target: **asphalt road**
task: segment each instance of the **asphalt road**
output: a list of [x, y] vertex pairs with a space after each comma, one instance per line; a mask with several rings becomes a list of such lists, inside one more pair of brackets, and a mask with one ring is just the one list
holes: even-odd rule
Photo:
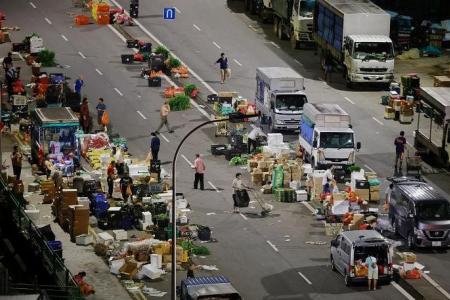
[[[327, 299], [331, 298], [378, 299], [400, 299], [405, 298], [391, 286], [384, 286], [377, 292], [367, 292], [363, 286], [346, 288], [341, 277], [328, 269], [329, 246], [306, 245], [305, 241], [327, 241], [320, 224], [310, 217], [311, 213], [302, 204], [288, 204], [276, 203], [275, 214], [271, 217], [262, 219], [255, 216], [257, 205], [246, 214], [231, 214], [231, 180], [239, 168], [225, 166], [225, 160], [208, 155], [209, 144], [218, 142], [212, 138], [212, 129], [208, 128], [193, 136], [183, 148], [182, 153], [191, 163], [196, 152], [204, 153], [207, 165], [207, 184], [211, 189], [202, 193], [192, 191], [192, 170], [186, 160], [180, 156], [178, 163], [178, 191], [184, 192], [194, 208], [193, 221], [214, 227], [214, 234], [219, 243], [209, 245], [220, 270], [229, 277], [247, 299]], [[71, 1], [38, 0], [33, 2], [35, 9], [28, 1], [8, 2], [4, 6], [9, 21], [23, 29], [14, 37], [36, 31], [43, 37], [46, 46], [56, 52], [58, 63], [71, 66], [63, 71], [74, 79], [79, 74], [84, 74], [87, 86], [84, 90], [95, 107], [95, 97], [103, 97], [110, 112], [114, 129], [129, 140], [130, 152], [143, 159], [148, 151], [149, 134], [159, 123], [159, 108], [162, 103], [161, 90], [148, 88], [145, 81], [137, 76], [141, 66], [136, 65], [128, 66], [120, 64], [120, 54], [131, 53], [120, 39], [106, 26], [73, 27], [73, 14], [78, 11], [71, 8]], [[190, 5], [180, 1], [175, 4], [181, 12], [176, 22], [162, 23], [160, 13], [165, 1], [141, 2], [141, 22], [168, 45], [214, 88], [237, 90], [250, 98], [253, 94], [255, 68], [265, 63], [272, 66], [283, 66], [293, 61], [292, 57], [272, 44], [264, 37], [247, 27], [245, 16], [227, 11], [224, 2], [198, 1], [194, 9]], [[372, 142], [371, 127], [379, 126], [379, 139], [392, 140], [399, 129], [380, 124], [370, 118], [372, 112], [382, 111], [382, 107], [368, 104], [378, 98], [374, 92], [356, 92], [352, 97], [354, 105], [344, 98], [349, 92], [331, 87], [316, 78], [311, 62], [316, 59], [311, 52], [300, 51], [306, 56], [297, 58], [306, 68], [299, 65], [300, 71], [307, 79], [307, 88], [311, 101], [326, 99], [343, 105], [350, 114], [359, 118], [355, 122], [355, 129], [366, 146], [360, 155], [377, 170], [389, 169], [389, 164], [385, 161], [392, 151], [390, 143]], [[176, 128], [174, 135], [163, 132], [161, 160], [169, 163], [164, 167], [169, 170], [175, 146], [185, 133], [203, 120], [202, 115], [193, 109], [188, 111], [172, 113], [169, 119]], [[217, 82], [217, 73], [213, 63], [222, 50], [241, 64], [232, 65], [232, 79], [222, 87]], [[191, 24], [194, 19], [199, 30]]]

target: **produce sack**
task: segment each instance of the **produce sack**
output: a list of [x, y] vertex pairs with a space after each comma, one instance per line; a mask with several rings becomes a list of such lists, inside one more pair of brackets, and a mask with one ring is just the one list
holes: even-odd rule
[[283, 167], [280, 165], [279, 164], [272, 172], [272, 190], [274, 190], [278, 188], [282, 188], [284, 183], [284, 176]]

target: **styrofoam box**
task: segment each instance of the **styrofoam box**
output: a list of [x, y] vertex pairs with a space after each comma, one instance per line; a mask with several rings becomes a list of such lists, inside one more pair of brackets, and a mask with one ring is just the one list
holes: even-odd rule
[[145, 211], [146, 212], [142, 212], [142, 216], [144, 224], [145, 223], [152, 223], [152, 216], [151, 212]]
[[28, 210], [25, 210], [25, 212], [31, 220], [33, 223], [37, 224], [39, 222], [40, 214], [40, 210], [36, 209], [32, 209]]
[[313, 168], [312, 168], [311, 164], [304, 164], [302, 165], [303, 171], [303, 173], [306, 174], [311, 174], [313, 172]]
[[299, 201], [307, 201], [307, 194], [306, 190], [297, 190], [296, 193], [296, 200]]
[[76, 245], [88, 245], [93, 243], [93, 236], [88, 234], [81, 234], [83, 235], [76, 236]]
[[289, 184], [289, 186], [291, 189], [298, 190], [301, 186], [300, 182], [298, 181], [291, 181]]
[[128, 240], [127, 232], [125, 230], [121, 229], [117, 230], [113, 230], [113, 235], [116, 241]]
[[145, 275], [151, 279], [156, 279], [160, 277], [163, 273], [163, 271], [159, 269], [155, 266], [151, 264], [147, 264], [143, 266], [142, 265], [142, 270]]
[[108, 244], [113, 243], [114, 239], [108, 232], [102, 232], [97, 235], [98, 237], [98, 241], [99, 243]]
[[118, 275], [120, 273], [119, 270], [125, 263], [125, 259], [121, 258], [123, 259], [113, 260], [111, 260], [110, 263], [110, 273]]
[[109, 207], [108, 210], [108, 212], [119, 212], [121, 209], [121, 207]]
[[158, 254], [151, 254], [150, 261], [151, 265], [155, 266], [159, 269], [162, 268], [162, 255]]
[[280, 133], [268, 133], [267, 136], [267, 141], [269, 146], [274, 145], [280, 144], [283, 143], [283, 135]]
[[184, 198], [182, 199], [177, 199], [176, 201], [176, 205], [177, 209], [183, 209], [187, 208], [188, 203], [186, 198], [185, 200]]
[[139, 226], [138, 226], [140, 230], [145, 230], [148, 226], [152, 226], [153, 224], [153, 222], [149, 223], [146, 223], [142, 221], [144, 220], [139, 220]]
[[152, 197], [142, 197], [142, 203], [144, 204], [148, 204], [152, 203]]

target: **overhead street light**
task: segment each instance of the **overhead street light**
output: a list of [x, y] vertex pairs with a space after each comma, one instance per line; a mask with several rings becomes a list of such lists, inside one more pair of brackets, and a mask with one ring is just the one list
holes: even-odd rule
[[228, 114], [228, 118], [223, 119], [211, 120], [202, 123], [197, 126], [191, 130], [184, 136], [180, 142], [177, 147], [173, 158], [172, 173], [172, 211], [171, 215], [172, 223], [172, 243], [171, 247], [172, 253], [171, 257], [172, 257], [171, 267], [172, 271], [171, 278], [171, 299], [176, 300], [177, 296], [176, 268], [176, 243], [177, 239], [176, 234], [176, 172], [176, 163], [179, 151], [186, 140], [191, 134], [208, 124], [220, 122], [225, 122], [240, 123], [249, 118], [259, 117], [259, 114], [246, 115], [239, 112]]

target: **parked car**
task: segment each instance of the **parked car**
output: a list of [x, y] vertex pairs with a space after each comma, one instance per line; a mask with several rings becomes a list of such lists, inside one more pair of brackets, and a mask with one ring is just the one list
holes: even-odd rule
[[344, 276], [344, 281], [347, 286], [354, 282], [367, 281], [367, 275], [362, 276], [358, 274], [356, 268], [358, 261], [364, 262], [369, 255], [376, 257], [379, 271], [379, 280], [389, 282], [392, 280], [393, 272], [392, 265], [393, 249], [390, 244], [381, 234], [374, 230], [355, 230], [353, 231], [345, 231], [338, 235], [335, 239], [331, 241], [330, 253], [331, 265], [332, 270], [339, 272]]
[[407, 241], [407, 245], [411, 248], [418, 247], [448, 247], [450, 244], [450, 202], [436, 191], [435, 189], [425, 182], [418, 180], [403, 178], [392, 179], [394, 185], [391, 196], [391, 203], [394, 207], [393, 225], [395, 232]]

